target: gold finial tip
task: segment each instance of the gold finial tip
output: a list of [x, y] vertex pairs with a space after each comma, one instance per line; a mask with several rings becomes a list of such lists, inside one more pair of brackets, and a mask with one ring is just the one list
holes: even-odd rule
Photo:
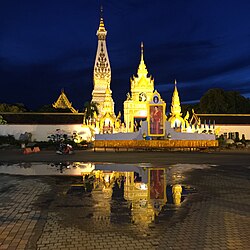
[[176, 79], [175, 79], [174, 83], [176, 86], [177, 82]]
[[143, 52], [144, 46], [142, 41], [141, 44], [141, 55], [143, 59]]
[[101, 4], [100, 9], [100, 18], [102, 22], [103, 20], [103, 6]]
[[141, 52], [143, 55], [143, 51], [144, 47], [143, 42], [141, 42]]

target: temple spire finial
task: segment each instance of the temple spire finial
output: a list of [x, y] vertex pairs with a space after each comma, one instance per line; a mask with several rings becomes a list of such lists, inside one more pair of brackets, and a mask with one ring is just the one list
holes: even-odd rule
[[101, 32], [106, 32], [104, 24], [103, 11], [103, 7], [101, 4], [100, 9], [100, 22], [98, 31]]
[[138, 69], [138, 73], [137, 71], [138, 76], [143, 76], [141, 75], [147, 76], [148, 71], [147, 70], [146, 65], [145, 65], [143, 56], [144, 50], [143, 42], [141, 42], [141, 59]]
[[177, 85], [177, 82], [176, 78], [174, 82], [175, 86]]
[[104, 20], [103, 19], [103, 5], [101, 3], [100, 10], [100, 19]]
[[144, 49], [143, 51], [144, 47], [143, 42], [141, 42], [141, 61], [143, 61], [143, 57]]

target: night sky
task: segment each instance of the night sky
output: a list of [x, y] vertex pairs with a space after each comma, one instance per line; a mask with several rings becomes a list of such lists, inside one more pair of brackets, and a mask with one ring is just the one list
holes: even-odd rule
[[[144, 41], [144, 57], [149, 73], [155, 80], [155, 87], [169, 106], [173, 90], [174, 79], [177, 79], [179, 93], [182, 103], [198, 101], [209, 88], [220, 88], [237, 91], [246, 97], [250, 97], [250, 0], [126, 0], [122, 1], [114, 0], [102, 0], [105, 27], [108, 32], [107, 39], [107, 45], [112, 73], [111, 87], [116, 111], [121, 110], [127, 93], [130, 89], [130, 77], [137, 72], [140, 59], [140, 42]], [[97, 46], [97, 39], [96, 32], [98, 28], [100, 19], [100, 1], [88, 0], [14, 0], [6, 1], [2, 0], [0, 6], [0, 82], [1, 86], [0, 103], [24, 103], [28, 108], [35, 110], [43, 105], [55, 102], [63, 88], [73, 106], [81, 111], [85, 102], [91, 100], [91, 93], [93, 89], [93, 68]]]

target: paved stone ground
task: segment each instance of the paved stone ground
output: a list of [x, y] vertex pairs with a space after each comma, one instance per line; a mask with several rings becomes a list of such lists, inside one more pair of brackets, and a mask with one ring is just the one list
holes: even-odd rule
[[50, 187], [45, 183], [35, 179], [24, 178], [20, 177], [14, 177], [2, 175], [0, 177], [1, 182], [0, 187], [0, 217], [1, 221], [0, 230], [0, 243], [1, 241], [0, 249], [25, 249], [29, 240], [34, 234], [34, 230], [36, 225], [41, 218], [41, 210], [35, 207], [34, 206], [34, 202], [38, 199], [41, 194], [48, 192]]
[[153, 223], [148, 225], [129, 223], [130, 212], [125, 201], [117, 201], [113, 203], [104, 197], [101, 191], [96, 191], [91, 194], [83, 193], [69, 193], [70, 184], [82, 182], [78, 177], [31, 177], [0, 175], [0, 249], [104, 249], [208, 249], [249, 249], [250, 243], [250, 195], [249, 166], [219, 166], [203, 169], [198, 169], [185, 174], [186, 178], [182, 180], [182, 184], [190, 185], [198, 191], [188, 195], [180, 207], [165, 207]]

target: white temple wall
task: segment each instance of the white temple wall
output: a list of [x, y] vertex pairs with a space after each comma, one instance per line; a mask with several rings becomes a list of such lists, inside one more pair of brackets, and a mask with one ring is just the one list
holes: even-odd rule
[[83, 128], [81, 124], [71, 124], [49, 125], [10, 125], [6, 124], [4, 125], [0, 125], [0, 135], [4, 136], [11, 135], [13, 135], [17, 141], [22, 133], [23, 135], [26, 131], [27, 132], [32, 134], [32, 141], [48, 141], [48, 136], [52, 134], [55, 134], [57, 129], [61, 130], [65, 133], [69, 135], [72, 135], [74, 131], [81, 135], [84, 140], [90, 140], [91, 138], [91, 132], [89, 128], [88, 127], [84, 127]]
[[[82, 136], [84, 140], [90, 140], [91, 136], [91, 132], [88, 127], [83, 127], [79, 124], [53, 125], [0, 125], [0, 135], [5, 136], [12, 135], [18, 140], [21, 134], [27, 132], [32, 134], [32, 141], [48, 141], [48, 135], [55, 134], [57, 129], [59, 129], [70, 135], [76, 132]], [[147, 135], [147, 122], [143, 122], [142, 127], [139, 132], [131, 133], [103, 134], [96, 135], [96, 140], [137, 140], [143, 139], [142, 134], [145, 132]], [[176, 140], [214, 140], [214, 135], [207, 134], [187, 133], [181, 133], [177, 132], [166, 122], [166, 137], [169, 132], [171, 135], [171, 139]], [[216, 125], [215, 128], [220, 127], [220, 131], [219, 134], [234, 132], [239, 132], [240, 140], [242, 137], [243, 133], [248, 141], [250, 138], [250, 126], [246, 125], [240, 125], [236, 126], [228, 125]]]
[[242, 134], [244, 134], [246, 140], [250, 140], [250, 126], [248, 125], [223, 125], [217, 124], [216, 126], [215, 124], [215, 129], [220, 128], [219, 135], [226, 133], [229, 134], [227, 133], [235, 132], [239, 132], [239, 136], [240, 140], [242, 138]]
[[166, 133], [165, 138], [167, 138], [167, 134], [170, 133], [172, 141], [173, 140], [214, 140], [216, 139], [214, 134], [195, 133], [181, 132], [176, 132], [173, 127], [172, 129], [171, 126], [169, 122], [166, 122]]

